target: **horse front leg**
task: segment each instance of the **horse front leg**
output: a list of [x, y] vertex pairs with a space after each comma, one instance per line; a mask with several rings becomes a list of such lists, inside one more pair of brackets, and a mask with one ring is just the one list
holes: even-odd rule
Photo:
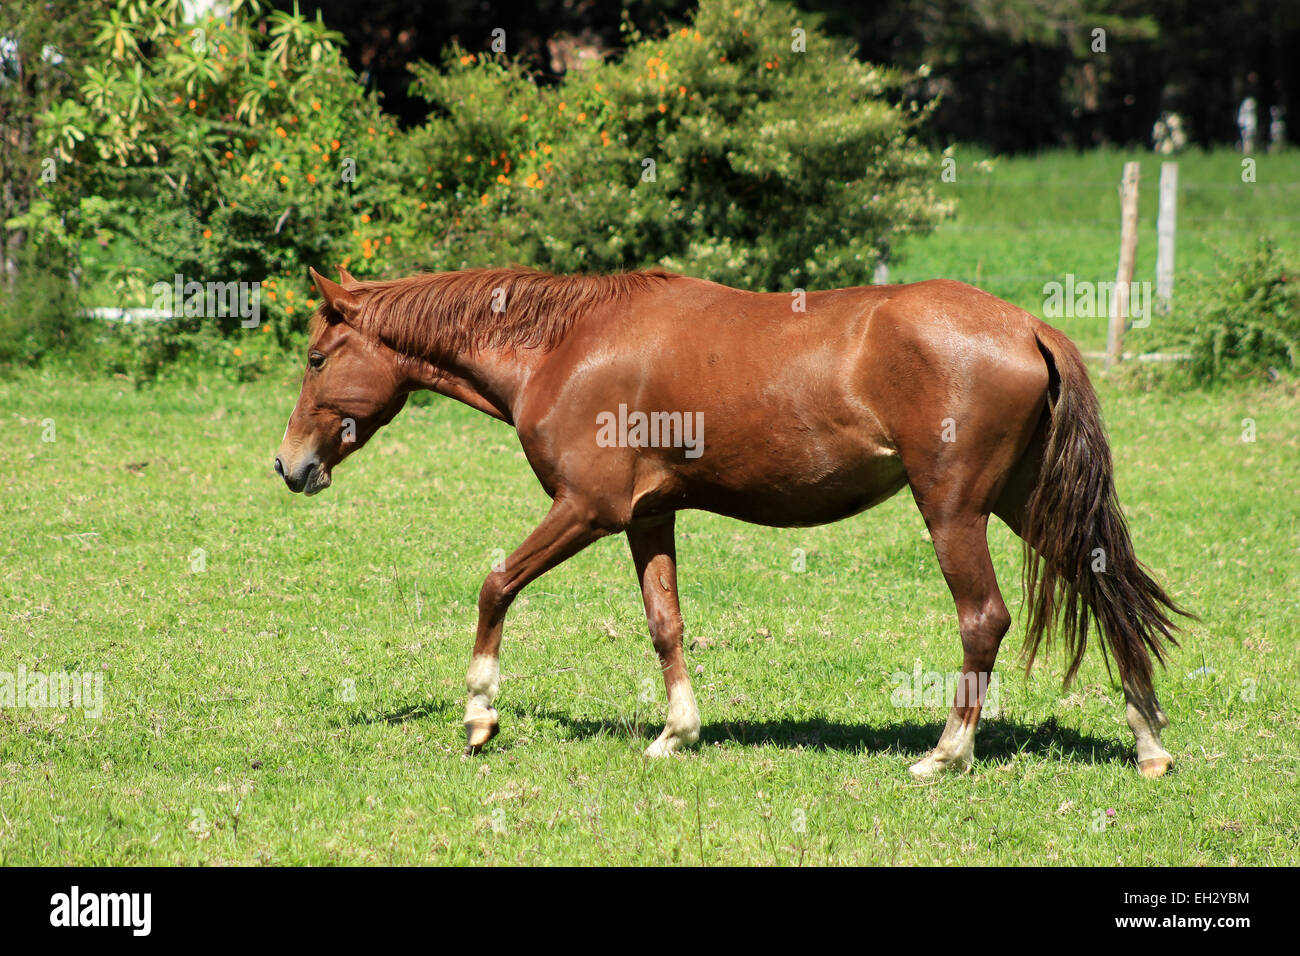
[[498, 715], [493, 705], [499, 689], [499, 653], [504, 617], [512, 601], [528, 583], [609, 532], [593, 524], [588, 512], [571, 500], [557, 498], [543, 521], [501, 565], [486, 577], [479, 595], [476, 639], [466, 679], [468, 696], [464, 720], [467, 737], [467, 753], [476, 754], [499, 731]]
[[651, 523], [632, 525], [626, 532], [636, 568], [652, 640], [659, 659], [668, 698], [667, 718], [662, 734], [644, 751], [647, 756], [656, 757], [665, 756], [680, 748], [694, 743], [699, 739], [700, 720], [683, 654], [684, 627], [678, 599], [674, 532], [675, 514]]

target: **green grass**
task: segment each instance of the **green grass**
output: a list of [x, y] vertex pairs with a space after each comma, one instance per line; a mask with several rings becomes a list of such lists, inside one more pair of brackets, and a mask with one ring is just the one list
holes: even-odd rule
[[[1053, 152], [1030, 158], [994, 159], [989, 173], [977, 167], [987, 156], [965, 147], [956, 150], [956, 181], [937, 186], [939, 196], [957, 200], [957, 215], [940, 225], [934, 234], [905, 244], [902, 261], [890, 269], [890, 281], [905, 282], [940, 276], [970, 281], [1034, 313], [1043, 314], [1044, 284], [1072, 273], [1080, 280], [1114, 282], [1116, 274], [1120, 228], [1119, 184], [1125, 161], [1140, 161], [1138, 248], [1134, 279], [1155, 284], [1156, 228], [1161, 163], [1171, 159], [1180, 165], [1175, 262], [1175, 297], [1192, 272], [1214, 275], [1221, 256], [1246, 251], [1262, 231], [1273, 235], [1281, 248], [1300, 248], [1300, 149], [1256, 156], [1255, 183], [1242, 183], [1241, 155], [1231, 150], [1192, 151], [1173, 157], [1123, 151]], [[1085, 349], [1104, 349], [1107, 319], [1103, 316], [1092, 318], [1063, 317], [1053, 321]]]
[[[623, 540], [604, 540], [525, 591], [508, 620], [503, 660], [502, 734], [483, 758], [464, 759], [459, 722], [478, 586], [495, 547], [512, 548], [547, 505], [507, 429], [447, 400], [408, 409], [315, 500], [290, 496], [267, 467], [297, 391], [292, 376], [238, 388], [218, 383], [138, 392], [109, 381], [79, 383], [31, 375], [5, 384], [1, 661], [43, 671], [103, 669], [105, 710], [98, 720], [61, 710], [0, 710], [0, 852], [7, 863], [501, 862], [552, 863], [1279, 863], [1296, 861], [1299, 730], [1295, 477], [1300, 460], [1300, 401], [1262, 392], [1180, 398], [1102, 389], [1138, 550], [1179, 598], [1202, 614], [1159, 683], [1176, 771], [1154, 784], [1135, 774], [1119, 695], [1094, 654], [1075, 689], [1060, 691], [1061, 656], [1050, 653], [1028, 681], [1013, 664], [1015, 631], [1003, 656], [1001, 717], [983, 727], [974, 774], [917, 785], [905, 767], [936, 740], [944, 710], [892, 707], [893, 673], [952, 669], [961, 660], [951, 603], [907, 493], [861, 517], [820, 529], [779, 532], [691, 512], [680, 519], [682, 590], [705, 738], [698, 752], [649, 763], [639, 753], [660, 726], [663, 696]], [[1009, 602], [1018, 607], [1018, 547], [1000, 526], [992, 547]], [[1241, 418], [1257, 420], [1257, 443], [1240, 443]], [[807, 571], [792, 572], [792, 549], [807, 550]], [[41, 442], [43, 419], [55, 420], [56, 442]], [[1105, 809], [1116, 811], [1103, 833], [1091, 826]], [[191, 570], [200, 547], [207, 570]]]
[[[1173, 725], [1164, 735], [1176, 769], [1158, 782], [1137, 776], [1121, 698], [1094, 651], [1067, 692], [1060, 653], [1045, 651], [1028, 679], [1015, 662], [1023, 621], [1008, 635], [1000, 667], [1002, 715], [982, 725], [973, 774], [917, 784], [906, 767], [936, 742], [947, 708], [893, 706], [894, 673], [953, 670], [961, 663], [954, 610], [908, 493], [854, 519], [815, 530], [769, 530], [693, 512], [679, 518], [680, 575], [691, 668], [705, 726], [700, 748], [661, 762], [640, 756], [661, 725], [664, 698], [624, 540], [608, 538], [530, 586], [506, 619], [499, 737], [480, 758], [464, 758], [460, 721], [478, 589], [497, 548], [510, 551], [548, 506], [509, 429], [443, 398], [414, 405], [336, 473], [334, 487], [312, 500], [290, 495], [268, 467], [298, 390], [298, 371], [286, 365], [264, 381], [234, 386], [216, 375], [137, 391], [128, 382], [46, 371], [0, 380], [0, 670], [88, 671], [104, 675], [104, 713], [0, 707], [0, 859], [9, 864], [498, 863], [639, 864], [1293, 864], [1300, 860], [1300, 702], [1300, 550], [1295, 498], [1300, 462], [1300, 398], [1286, 388], [1175, 395], [1097, 378], [1115, 450], [1119, 485], [1140, 554], [1179, 600], [1200, 614], [1156, 686]], [[988, 274], [1010, 268], [1017, 241], [1030, 271], [1113, 269], [1114, 230], [1087, 234], [1050, 255], [1040, 239], [1066, 200], [1031, 183], [1119, 170], [1121, 156], [1001, 162], [995, 175], [1019, 180], [1014, 212], [968, 188], [962, 222], [1028, 222], [994, 243], [942, 232], [914, 247], [907, 269], [985, 259]], [[1020, 609], [1019, 545], [1000, 524], [990, 538], [998, 573], [1013, 613]], [[1241, 441], [1244, 418], [1256, 421], [1257, 441]], [[806, 552], [806, 571], [792, 569], [794, 549]]]

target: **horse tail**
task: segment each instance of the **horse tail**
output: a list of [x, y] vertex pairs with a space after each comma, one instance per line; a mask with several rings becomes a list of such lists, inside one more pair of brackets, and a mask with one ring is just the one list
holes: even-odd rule
[[1024, 589], [1028, 623], [1024, 649], [1027, 671], [1032, 665], [1040, 643], [1058, 627], [1070, 665], [1064, 681], [1068, 686], [1078, 671], [1086, 649], [1090, 622], [1095, 621], [1104, 638], [1102, 647], [1108, 673], [1113, 655], [1122, 681], [1139, 690], [1151, 689], [1152, 656], [1163, 664], [1168, 645], [1175, 645], [1173, 615], [1193, 616], [1175, 604], [1136, 557], [1129, 531], [1116, 495], [1111, 454], [1103, 426], [1098, 398], [1089, 380], [1081, 354], [1063, 333], [1039, 321], [1034, 332], [1050, 373], [1049, 421], [1042, 461], [1025, 505], [1021, 535], [1024, 542]]

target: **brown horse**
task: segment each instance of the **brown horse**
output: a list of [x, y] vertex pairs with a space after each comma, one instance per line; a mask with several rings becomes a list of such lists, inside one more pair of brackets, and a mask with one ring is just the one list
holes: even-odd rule
[[1082, 358], [1066, 336], [1030, 314], [974, 287], [947, 280], [793, 294], [757, 294], [659, 271], [610, 276], [570, 277], [499, 268], [357, 283], [344, 270], [340, 285], [311, 270], [324, 301], [311, 323], [308, 367], [274, 467], [292, 491], [313, 494], [330, 485], [332, 468], [395, 416], [411, 391], [431, 388], [514, 426], [526, 457], [553, 503], [544, 520], [481, 586], [465, 716], [469, 750], [475, 753], [497, 733], [498, 656], [505, 613], [522, 587], [601, 537], [622, 531], [628, 539], [668, 694], [667, 725], [646, 753], [658, 757], [699, 739], [700, 721], [683, 655], [674, 540], [675, 512], [695, 508], [769, 526], [811, 526], [855, 515], [909, 486], [927, 526], [957, 610], [964, 660], [954, 705], [935, 750], [910, 768], [917, 776], [970, 767], [985, 688], [1010, 621], [985, 542], [989, 516], [996, 513], [1025, 541], [1028, 664], [1044, 636], [1058, 629], [1070, 659], [1067, 683], [1079, 667], [1093, 621], [1118, 668], [1142, 774], [1159, 777], [1172, 763], [1159, 738], [1167, 722], [1152, 689], [1152, 653], [1159, 660], [1179, 609], [1136, 559], [1114, 488], [1110, 452]]

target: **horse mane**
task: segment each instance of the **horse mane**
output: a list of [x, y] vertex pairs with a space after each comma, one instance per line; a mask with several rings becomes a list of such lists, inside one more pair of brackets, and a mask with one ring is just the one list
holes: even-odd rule
[[[478, 268], [376, 281], [362, 281], [348, 287], [361, 301], [361, 311], [348, 322], [364, 334], [375, 336], [399, 353], [426, 358], [475, 350], [507, 347], [553, 349], [576, 321], [597, 306], [655, 287], [676, 274], [658, 269], [608, 275], [557, 275], [521, 267]], [[311, 337], [314, 341], [325, 322], [324, 303], [311, 319]]]

